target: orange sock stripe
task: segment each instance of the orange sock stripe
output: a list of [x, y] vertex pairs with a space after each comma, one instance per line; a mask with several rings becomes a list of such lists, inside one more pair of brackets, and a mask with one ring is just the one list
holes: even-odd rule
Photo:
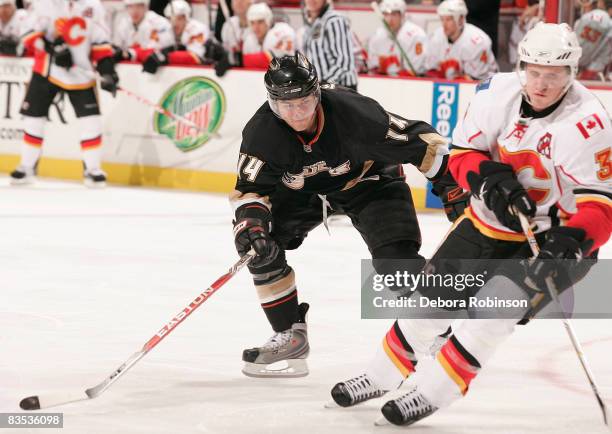
[[90, 149], [95, 148], [100, 146], [102, 141], [102, 137], [98, 135], [98, 137], [91, 139], [81, 141], [81, 148], [84, 149]]
[[29, 145], [37, 147], [41, 147], [44, 139], [24, 133], [24, 142], [28, 144]]
[[396, 322], [387, 333], [384, 339], [383, 344], [388, 355], [392, 353], [393, 357], [390, 356], [396, 366], [398, 363], [404, 368], [399, 370], [406, 376], [415, 370], [416, 359], [412, 350], [407, 343], [404, 343], [406, 339], [400, 338], [396, 330], [397, 322]]
[[401, 362], [400, 360], [390, 347], [387, 340], [387, 337], [385, 336], [382, 342], [383, 348], [385, 352], [389, 358], [399, 371], [404, 378], [408, 377], [414, 369], [412, 371]]
[[473, 378], [477, 375], [479, 368], [471, 364], [461, 353], [456, 347], [450, 339], [442, 348], [438, 354], [437, 359], [450, 377], [456, 382], [460, 389], [462, 394], [466, 393]]

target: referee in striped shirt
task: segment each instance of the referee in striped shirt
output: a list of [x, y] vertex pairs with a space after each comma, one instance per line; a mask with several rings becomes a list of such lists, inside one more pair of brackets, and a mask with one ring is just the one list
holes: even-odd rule
[[304, 11], [306, 19], [306, 24], [302, 31], [301, 50], [314, 65], [321, 81], [337, 84], [357, 90], [357, 74], [353, 49], [352, 36], [348, 19], [334, 10], [329, 0], [305, 0]]

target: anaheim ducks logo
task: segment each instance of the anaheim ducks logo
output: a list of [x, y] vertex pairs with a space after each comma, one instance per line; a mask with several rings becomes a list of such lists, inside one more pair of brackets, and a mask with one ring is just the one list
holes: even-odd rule
[[282, 182], [289, 188], [296, 190], [301, 190], [304, 186], [305, 178], [311, 177], [323, 172], [328, 172], [330, 176], [334, 177], [348, 173], [350, 170], [350, 159], [338, 166], [330, 169], [325, 161], [321, 161], [308, 166], [304, 166], [302, 172], [298, 174], [292, 174], [288, 172], [285, 173], [282, 178]]

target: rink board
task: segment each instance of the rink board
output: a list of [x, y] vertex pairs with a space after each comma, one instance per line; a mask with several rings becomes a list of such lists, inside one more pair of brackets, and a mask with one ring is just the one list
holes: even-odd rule
[[[231, 70], [222, 78], [217, 78], [210, 67], [162, 67], [156, 75], [142, 73], [140, 64], [120, 64], [118, 70], [123, 87], [158, 104], [164, 102], [172, 112], [178, 111], [203, 127], [202, 133], [192, 134], [167, 119], [156, 122], [154, 110], [133, 98], [121, 93], [114, 99], [106, 92], [100, 92], [104, 123], [103, 136], [103, 160], [110, 182], [120, 184], [154, 186], [200, 191], [227, 192], [233, 188], [242, 128], [266, 98], [262, 71], [244, 70]], [[474, 91], [474, 83], [447, 83], [424, 79], [400, 79], [362, 76], [359, 84], [360, 92], [378, 100], [387, 110], [408, 118], [426, 120], [447, 135], [465, 110]], [[32, 60], [0, 57], [0, 171], [9, 172], [17, 165], [23, 133], [23, 123], [19, 111], [30, 75]], [[81, 179], [82, 173], [77, 119], [66, 97], [52, 106], [45, 132], [43, 155], [39, 169], [40, 176], [67, 179]], [[407, 166], [407, 181], [413, 190], [417, 207], [424, 208], [426, 180], [416, 169]], [[612, 109], [612, 89], [593, 89], [608, 110]], [[175, 84], [193, 77], [191, 95]]]

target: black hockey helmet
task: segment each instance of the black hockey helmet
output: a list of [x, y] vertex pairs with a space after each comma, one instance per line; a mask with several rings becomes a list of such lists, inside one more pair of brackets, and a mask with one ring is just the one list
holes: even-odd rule
[[269, 98], [275, 100], [285, 100], [305, 97], [315, 92], [319, 91], [319, 82], [315, 68], [301, 52], [297, 51], [294, 55], [288, 55], [278, 58], [273, 58], [265, 75], [264, 79]]

